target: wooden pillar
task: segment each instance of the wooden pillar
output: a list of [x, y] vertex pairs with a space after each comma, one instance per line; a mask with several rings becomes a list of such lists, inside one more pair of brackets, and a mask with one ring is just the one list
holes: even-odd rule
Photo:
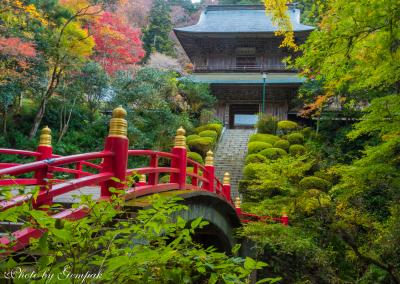
[[127, 122], [125, 119], [127, 112], [120, 106], [113, 110], [112, 117], [110, 124], [109, 134], [105, 141], [105, 145], [104, 150], [113, 152], [113, 156], [104, 158], [103, 167], [102, 172], [112, 172], [113, 174], [114, 180], [105, 181], [101, 186], [101, 197], [108, 197], [112, 195], [109, 188], [113, 188], [121, 190], [125, 188], [128, 156], [129, 141], [127, 137]]
[[224, 175], [223, 182], [223, 193], [228, 202], [231, 202], [231, 190], [230, 179], [230, 175], [227, 171]]
[[241, 207], [241, 200], [239, 196], [238, 195], [235, 199], [234, 206], [235, 204], [236, 211], [238, 215], [241, 215], [242, 214]]
[[137, 182], [136, 185], [138, 186], [142, 186], [146, 185], [146, 176], [147, 175], [144, 174], [140, 175], [140, 176], [138, 184]]
[[[43, 194], [51, 189], [51, 185], [48, 181], [52, 176], [51, 172], [50, 172], [48, 167], [36, 171], [34, 176], [37, 180], [37, 184], [41, 187], [39, 188], [40, 192], [40, 196], [33, 202], [33, 208], [38, 208], [43, 205], [52, 205], [52, 199], [48, 198]], [[50, 127], [46, 126], [41, 131], [39, 143], [37, 150], [41, 155], [37, 159], [37, 161], [46, 160], [51, 158], [53, 153], [52, 144], [51, 146], [52, 139]]]
[[206, 155], [205, 164], [205, 173], [203, 173], [203, 174], [208, 181], [209, 182], [204, 183], [203, 186], [204, 189], [210, 192], [214, 192], [214, 186], [215, 172], [214, 161], [213, 152], [210, 150], [209, 150]]
[[171, 164], [171, 168], [177, 168], [180, 172], [171, 174], [170, 181], [172, 183], [179, 183], [179, 189], [183, 190], [186, 189], [186, 182], [187, 160], [187, 155], [185, 131], [181, 126], [176, 133], [175, 142], [174, 146], [172, 150], [172, 154], [176, 155], [177, 157], [172, 159]]
[[[157, 185], [159, 180], [159, 173], [151, 173], [149, 174], [148, 183], [150, 185]], [[150, 160], [150, 167], [155, 168], [159, 167], [158, 166], [158, 155], [156, 154], [152, 154]]]
[[288, 226], [289, 222], [289, 218], [287, 214], [285, 213], [283, 213], [281, 219], [281, 223], [286, 226]]

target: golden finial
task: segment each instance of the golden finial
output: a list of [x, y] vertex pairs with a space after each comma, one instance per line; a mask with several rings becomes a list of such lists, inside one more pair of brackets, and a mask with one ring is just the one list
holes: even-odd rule
[[240, 208], [241, 206], [241, 200], [239, 196], [238, 195], [235, 199], [235, 206], [236, 208]]
[[225, 172], [223, 179], [223, 185], [230, 185], [230, 174], [227, 172]]
[[207, 166], [212, 166], [214, 165], [214, 161], [213, 152], [210, 150], [209, 150], [206, 155], [205, 164]]
[[186, 148], [186, 139], [185, 135], [186, 133], [185, 129], [182, 126], [177, 129], [175, 139], [175, 145], [173, 146], [181, 148]]
[[125, 109], [120, 106], [116, 108], [115, 108], [112, 113], [112, 118], [110, 122], [109, 138], [110, 137], [119, 137], [126, 138], [127, 136], [127, 122], [125, 118], [127, 113]]
[[51, 129], [47, 126], [45, 126], [41, 131], [39, 142], [39, 146], [51, 146], [51, 139], [52, 141], [51, 133]]
[[139, 182], [144, 183], [146, 183], [146, 176], [147, 175], [143, 174], [141, 176], [140, 174]]

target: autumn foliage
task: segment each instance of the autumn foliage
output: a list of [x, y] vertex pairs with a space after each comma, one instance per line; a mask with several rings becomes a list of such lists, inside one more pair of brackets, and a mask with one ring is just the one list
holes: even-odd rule
[[127, 69], [139, 61], [144, 57], [145, 53], [142, 47], [142, 43], [140, 37], [140, 30], [131, 27], [123, 22], [114, 14], [110, 12], [105, 12], [96, 23], [92, 26], [92, 33], [96, 43], [94, 59], [100, 63], [109, 74], [113, 74], [118, 71]]
[[30, 42], [25, 42], [20, 39], [15, 37], [9, 38], [0, 37], [0, 54], [5, 55], [16, 57], [35, 57], [36, 55], [36, 51], [34, 45]]

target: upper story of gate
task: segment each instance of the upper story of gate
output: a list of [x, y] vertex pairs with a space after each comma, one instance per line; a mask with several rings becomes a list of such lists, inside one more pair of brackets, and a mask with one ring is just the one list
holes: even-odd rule
[[[282, 39], [274, 34], [277, 29], [272, 22], [271, 17], [265, 13], [265, 7], [261, 5], [210, 5], [203, 11], [197, 24], [190, 26], [173, 29], [186, 53], [193, 64], [195, 72], [271, 72], [294, 71], [286, 69], [286, 64], [281, 61], [292, 53], [288, 49], [279, 47]], [[292, 24], [296, 43], [303, 43], [314, 27], [301, 24], [300, 19], [300, 10], [290, 6], [288, 11]]]

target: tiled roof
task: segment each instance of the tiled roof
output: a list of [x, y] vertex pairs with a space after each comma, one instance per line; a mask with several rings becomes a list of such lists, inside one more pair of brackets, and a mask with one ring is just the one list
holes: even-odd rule
[[[276, 27], [271, 23], [271, 17], [266, 15], [264, 6], [260, 5], [210, 5], [203, 11], [197, 24], [191, 26], [175, 29], [176, 32], [205, 33], [249, 33], [272, 32], [276, 31]], [[314, 29], [314, 27], [301, 24], [300, 21], [300, 11], [297, 9], [289, 8], [288, 12], [292, 22], [294, 31], [310, 31]]]

